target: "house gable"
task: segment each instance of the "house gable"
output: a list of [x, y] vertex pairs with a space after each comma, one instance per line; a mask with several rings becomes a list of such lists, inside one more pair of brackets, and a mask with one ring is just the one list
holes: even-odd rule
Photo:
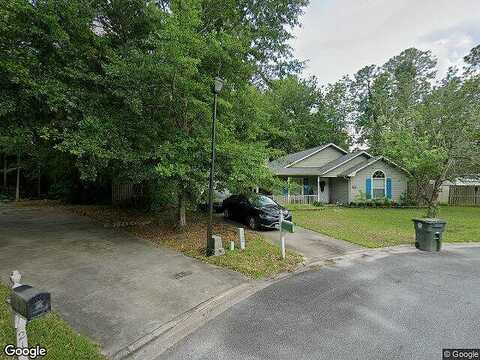
[[337, 159], [347, 154], [347, 152], [333, 144], [329, 144], [324, 147], [318, 150], [286, 166], [287, 167], [295, 168], [308, 167], [321, 167], [336, 159]]
[[349, 154], [351, 156], [344, 156], [347, 160], [336, 163], [332, 166], [323, 173], [322, 176], [329, 177], [336, 177], [341, 175], [344, 171], [360, 164], [365, 163], [373, 157], [363, 150], [362, 152], [355, 153]]
[[392, 163], [388, 160], [382, 157], [378, 158], [375, 158], [376, 160], [368, 162], [363, 166], [359, 166], [358, 170], [352, 173], [350, 183], [351, 181], [351, 196], [350, 201], [359, 201], [361, 193], [365, 194], [367, 190], [366, 187], [367, 179], [371, 179], [374, 173], [379, 170], [385, 173], [385, 179], [391, 179], [391, 190], [392, 200], [399, 202], [403, 194], [407, 193], [407, 173], [401, 168]]

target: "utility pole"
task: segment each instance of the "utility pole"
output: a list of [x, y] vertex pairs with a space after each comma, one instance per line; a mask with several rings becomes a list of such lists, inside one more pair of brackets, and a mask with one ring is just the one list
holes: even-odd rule
[[217, 105], [217, 97], [223, 88], [224, 80], [216, 76], [215, 81], [213, 88], [214, 97], [212, 122], [211, 131], [211, 160], [210, 165], [209, 188], [209, 219], [207, 233], [207, 251], [206, 255], [209, 256], [214, 255], [215, 251], [215, 241], [213, 238], [213, 201], [214, 179], [215, 158], [216, 140], [216, 127]]

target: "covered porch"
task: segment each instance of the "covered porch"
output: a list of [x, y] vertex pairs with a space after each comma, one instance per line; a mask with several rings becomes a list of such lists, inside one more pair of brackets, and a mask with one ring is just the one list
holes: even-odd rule
[[276, 201], [282, 204], [313, 204], [314, 202], [325, 203], [332, 203], [331, 190], [332, 183], [331, 178], [326, 178], [319, 176], [290, 176], [288, 177], [284, 177], [288, 185], [284, 190], [282, 194], [273, 195], [272, 198]]

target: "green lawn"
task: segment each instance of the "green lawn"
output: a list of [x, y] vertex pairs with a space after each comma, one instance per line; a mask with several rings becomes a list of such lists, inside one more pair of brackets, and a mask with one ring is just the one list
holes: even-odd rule
[[[56, 314], [52, 313], [42, 318], [30, 322], [27, 327], [29, 346], [39, 345], [47, 349], [47, 355], [41, 359], [50, 360], [64, 360], [68, 359], [83, 360], [107, 360], [100, 353], [99, 347], [88, 339], [76, 333]], [[3, 350], [6, 344], [15, 344], [15, 333], [12, 324], [11, 312], [5, 301], [9, 295], [10, 290], [0, 283], [0, 360], [10, 360], [14, 358], [8, 357], [4, 354]]]
[[[292, 208], [294, 222], [299, 225], [335, 238], [346, 240], [353, 243], [372, 248], [405, 244], [410, 244], [414, 242], [414, 230], [412, 218], [422, 217], [426, 214], [424, 209], [389, 209], [326, 207], [321, 208]], [[443, 239], [447, 242], [480, 242], [480, 207], [441, 207], [439, 217], [447, 220], [447, 229]]]

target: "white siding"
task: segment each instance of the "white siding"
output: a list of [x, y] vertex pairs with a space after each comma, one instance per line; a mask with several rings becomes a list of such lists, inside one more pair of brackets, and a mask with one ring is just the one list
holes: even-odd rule
[[444, 204], [448, 204], [449, 202], [449, 194], [450, 186], [448, 185], [442, 185], [440, 188], [439, 197], [438, 199], [439, 203]]
[[382, 160], [380, 160], [360, 171], [353, 177], [351, 179], [351, 188], [350, 201], [357, 201], [361, 191], [365, 194], [366, 186], [366, 178], [371, 177], [376, 170], [381, 170], [385, 173], [386, 177], [392, 179], [392, 200], [399, 202], [401, 195], [407, 192], [407, 175], [402, 171]]
[[292, 167], [320, 167], [344, 155], [344, 153], [331, 146], [291, 166]]

